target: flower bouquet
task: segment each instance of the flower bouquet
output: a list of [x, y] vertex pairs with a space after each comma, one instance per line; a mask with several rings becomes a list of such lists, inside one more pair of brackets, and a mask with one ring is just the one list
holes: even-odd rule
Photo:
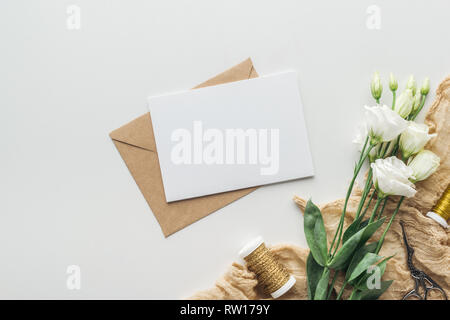
[[[362, 146], [345, 199], [338, 226], [329, 246], [320, 209], [309, 199], [304, 214], [304, 231], [310, 251], [307, 261], [307, 275], [308, 295], [310, 299], [321, 300], [331, 299], [335, 282], [339, 274], [344, 275], [344, 282], [336, 297], [337, 300], [341, 299], [345, 288], [351, 286], [350, 300], [376, 299], [388, 289], [392, 281], [380, 281], [374, 285], [370, 280], [372, 274], [367, 271], [377, 267], [377, 276], [381, 279], [388, 261], [392, 257], [383, 257], [379, 255], [386, 235], [401, 206], [405, 197], [413, 197], [416, 192], [414, 183], [424, 180], [437, 170], [440, 163], [439, 157], [430, 151], [422, 149], [433, 136], [426, 125], [414, 122], [423, 107], [430, 89], [428, 77], [425, 79], [421, 88], [417, 89], [414, 77], [410, 77], [403, 92], [397, 97], [398, 82], [391, 73], [389, 81], [389, 87], [392, 94], [392, 102], [391, 107], [379, 104], [383, 89], [379, 75], [375, 73], [371, 85], [371, 93], [377, 104], [373, 107], [365, 106], [365, 121], [362, 127], [362, 132], [357, 140]], [[356, 179], [366, 161], [370, 164], [359, 204], [357, 208], [354, 221], [344, 230], [344, 220], [349, 199]], [[384, 211], [388, 197], [399, 196], [396, 207], [385, 225], [386, 218]], [[384, 230], [380, 239], [374, 242], [368, 242], [373, 234], [385, 224]]]

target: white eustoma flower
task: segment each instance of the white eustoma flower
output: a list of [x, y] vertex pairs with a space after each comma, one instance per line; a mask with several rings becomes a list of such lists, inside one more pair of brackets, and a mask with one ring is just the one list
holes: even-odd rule
[[384, 197], [390, 195], [399, 195], [409, 197], [415, 196], [416, 191], [414, 185], [409, 179], [411, 177], [413, 170], [407, 166], [400, 160], [394, 156], [384, 159], [378, 159], [370, 165], [373, 171], [373, 182], [378, 192], [379, 197]]
[[426, 144], [432, 137], [436, 136], [436, 134], [429, 134], [429, 127], [425, 124], [419, 124], [409, 120], [408, 126], [405, 131], [401, 134], [399, 143], [402, 154], [404, 158], [408, 158], [413, 155], [421, 151]]
[[408, 166], [412, 171], [411, 180], [414, 182], [421, 181], [426, 179], [432, 174], [436, 171], [440, 164], [440, 159], [437, 155], [432, 152], [428, 150], [423, 150], [418, 153], [408, 165]]
[[406, 118], [411, 112], [413, 107], [414, 99], [413, 91], [410, 89], [406, 89], [406, 90], [402, 92], [398, 98], [396, 100], [395, 104], [394, 109], [402, 118]]
[[407, 121], [406, 121], [390, 108], [385, 105], [379, 106], [371, 107], [365, 106], [366, 111], [365, 116], [367, 130], [371, 140], [371, 144], [375, 145], [376, 144], [382, 142], [393, 140], [395, 138], [405, 130], [407, 126]]

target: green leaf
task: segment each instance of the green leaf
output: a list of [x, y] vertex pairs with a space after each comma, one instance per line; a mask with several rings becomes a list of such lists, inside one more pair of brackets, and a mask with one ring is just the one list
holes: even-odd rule
[[380, 260], [381, 257], [374, 253], [367, 252], [364, 256], [351, 273], [348, 281], [351, 281], [355, 279], [364, 272], [372, 265], [377, 261]]
[[362, 216], [360, 216], [360, 217], [356, 219], [350, 224], [346, 230], [343, 235], [343, 243], [345, 243], [348, 239], [361, 229], [362, 229], [361, 224]]
[[316, 220], [314, 232], [316, 242], [321, 253], [321, 254], [324, 258], [324, 263], [326, 263], [328, 251], [327, 246], [327, 235], [326, 233], [322, 216], [320, 216], [320, 218]]
[[349, 239], [343, 245], [337, 252], [333, 259], [331, 261], [329, 265], [330, 268], [339, 270], [343, 268], [348, 262], [347, 260], [351, 257], [358, 245], [361, 239], [364, 230], [361, 230], [358, 232]]
[[315, 261], [321, 266], [325, 266], [327, 258], [327, 246], [326, 233], [323, 221], [322, 215], [318, 207], [310, 200], [308, 200], [305, 210], [304, 217], [304, 229], [305, 235], [307, 242]]
[[387, 217], [384, 217], [380, 219], [369, 224], [361, 230], [364, 230], [360, 242], [360, 246], [364, 245], [371, 237], [376, 231], [380, 226], [382, 226], [386, 218]]
[[379, 263], [377, 265], [380, 269], [380, 276], [383, 276], [386, 268], [387, 262], [389, 260], [393, 257], [395, 256], [393, 255], [391, 256], [390, 256], [384, 259]]
[[308, 256], [306, 266], [307, 278], [307, 282], [308, 298], [311, 300], [315, 299], [314, 298], [314, 294], [316, 290], [319, 281], [323, 272], [324, 267], [320, 266], [314, 259], [314, 258], [310, 252]]
[[379, 298], [390, 286], [392, 284], [393, 280], [388, 280], [390, 281], [382, 281], [380, 285], [380, 289], [371, 289], [359, 290], [353, 295], [352, 300], [375, 300]]
[[348, 268], [346, 271], [346, 276], [345, 280], [349, 282], [350, 276], [355, 268], [367, 253], [374, 253], [377, 247], [378, 242], [374, 242], [369, 244], [362, 247], [357, 250], [356, 251], [352, 258]]
[[369, 222], [369, 219], [364, 220], [361, 224], [360, 227], [360, 229], [361, 229], [367, 226]]
[[314, 296], [314, 300], [325, 300], [327, 296], [328, 290], [330, 271], [329, 269], [324, 269], [324, 271], [321, 276], [317, 285], [317, 287]]
[[348, 261], [355, 251], [357, 249], [364, 245], [370, 238], [373, 234], [384, 222], [385, 218], [376, 221], [369, 224], [365, 227], [349, 238], [337, 252], [335, 256], [332, 260], [329, 265], [330, 268], [339, 270], [343, 268], [350, 262]]
[[352, 236], [357, 232], [367, 226], [368, 224], [369, 219], [367, 219], [361, 222], [363, 216], [358, 217], [360, 218], [354, 220], [349, 226], [344, 233], [343, 238], [343, 243], [344, 243]]

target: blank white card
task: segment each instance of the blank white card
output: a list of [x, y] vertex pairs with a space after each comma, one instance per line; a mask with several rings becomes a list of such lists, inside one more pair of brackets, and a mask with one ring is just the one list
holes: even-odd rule
[[299, 93], [296, 72], [286, 72], [278, 74], [149, 98], [149, 105], [166, 198], [168, 202], [278, 182], [306, 177], [313, 175], [313, 167], [301, 101]]

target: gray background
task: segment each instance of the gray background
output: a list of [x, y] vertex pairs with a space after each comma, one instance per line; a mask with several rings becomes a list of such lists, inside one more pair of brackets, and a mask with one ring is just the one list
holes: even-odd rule
[[[206, 0], [194, 1], [40, 0], [7, 0], [0, 2], [0, 200], [0, 298], [182, 298], [211, 285], [237, 257], [237, 251], [252, 236], [263, 235], [268, 243], [286, 242], [305, 246], [301, 214], [291, 199], [296, 194], [321, 204], [344, 196], [358, 149], [351, 142], [364, 105], [372, 102], [368, 88], [371, 73], [377, 69], [386, 80], [389, 71], [396, 72], [402, 88], [408, 75], [413, 72], [420, 82], [424, 76], [430, 76], [432, 89], [429, 105], [437, 85], [450, 71], [449, 13], [450, 2], [444, 0], [352, 1], [276, 1]], [[110, 131], [146, 112], [146, 96], [190, 88], [250, 56], [261, 75], [289, 69], [297, 70], [316, 174], [314, 178], [265, 187], [166, 239], [108, 135]], [[66, 9], [71, 3], [81, 7], [81, 30], [68, 30]], [[68, 290], [66, 268], [70, 265], [81, 266], [81, 290]], [[381, 10], [381, 29], [367, 29], [367, 7], [376, 4]], [[390, 104], [390, 93], [385, 89], [384, 100]]]

